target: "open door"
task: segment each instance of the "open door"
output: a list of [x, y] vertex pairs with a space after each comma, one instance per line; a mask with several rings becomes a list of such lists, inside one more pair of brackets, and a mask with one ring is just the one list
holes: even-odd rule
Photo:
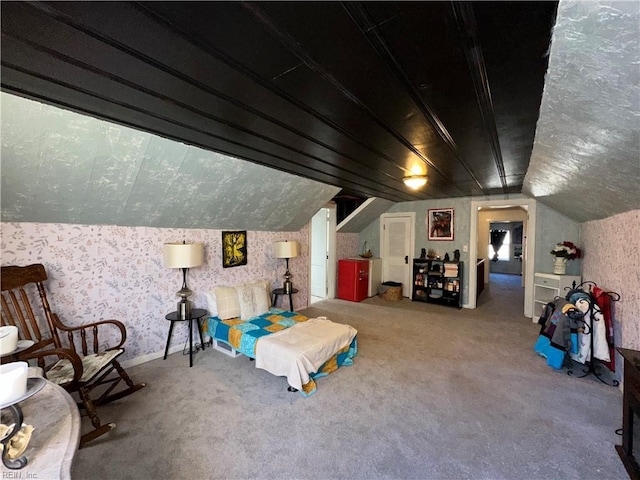
[[310, 235], [311, 239], [310, 258], [310, 304], [327, 298], [333, 298], [334, 296], [331, 292], [335, 292], [335, 263], [336, 213], [334, 208], [322, 208], [314, 216], [311, 221]]
[[328, 290], [327, 280], [328, 243], [327, 233], [328, 229], [328, 214], [327, 209], [323, 208], [312, 218], [311, 234], [312, 238], [311, 247], [311, 303], [326, 298]]

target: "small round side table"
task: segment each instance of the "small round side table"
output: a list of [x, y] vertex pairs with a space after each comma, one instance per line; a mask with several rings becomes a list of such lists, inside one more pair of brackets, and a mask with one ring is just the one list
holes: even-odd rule
[[166, 315], [165, 319], [171, 322], [164, 354], [164, 359], [166, 360], [175, 322], [182, 321], [189, 321], [189, 345], [190, 367], [194, 366], [193, 365], [193, 320], [196, 320], [202, 346], [204, 350], [205, 343], [203, 339], [202, 330], [201, 319], [207, 315], [207, 311], [203, 309], [192, 309], [188, 318], [182, 319], [177, 311], [172, 312]]
[[278, 296], [283, 295], [288, 295], [289, 299], [290, 309], [290, 311], [293, 311], [293, 306], [292, 295], [296, 293], [298, 293], [298, 289], [294, 288], [292, 288], [290, 292], [286, 293], [284, 288], [277, 288], [272, 291], [273, 299], [272, 303], [274, 307], [276, 305], [278, 297]]

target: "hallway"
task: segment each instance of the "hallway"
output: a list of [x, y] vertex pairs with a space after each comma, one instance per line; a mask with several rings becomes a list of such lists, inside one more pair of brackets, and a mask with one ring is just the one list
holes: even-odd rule
[[523, 313], [524, 309], [524, 288], [522, 285], [522, 276], [518, 275], [495, 273], [490, 273], [490, 282], [486, 284], [484, 289], [477, 301], [477, 308], [480, 313], [496, 313], [500, 311], [509, 312], [510, 315], [515, 315], [519, 318], [524, 317]]

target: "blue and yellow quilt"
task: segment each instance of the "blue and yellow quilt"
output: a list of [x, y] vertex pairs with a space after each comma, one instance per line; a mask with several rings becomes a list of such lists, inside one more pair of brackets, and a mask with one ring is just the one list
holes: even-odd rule
[[[308, 317], [301, 314], [276, 308], [272, 308], [269, 312], [248, 320], [237, 318], [222, 320], [217, 317], [208, 317], [204, 329], [211, 338], [225, 343], [244, 355], [255, 359], [257, 342], [260, 338], [293, 326], [298, 323], [307, 321]], [[310, 373], [311, 380], [304, 385], [300, 393], [306, 397], [316, 392], [315, 379], [328, 375], [343, 365], [353, 365], [353, 359], [357, 354], [357, 335], [351, 343], [339, 351], [325, 362], [316, 372]]]

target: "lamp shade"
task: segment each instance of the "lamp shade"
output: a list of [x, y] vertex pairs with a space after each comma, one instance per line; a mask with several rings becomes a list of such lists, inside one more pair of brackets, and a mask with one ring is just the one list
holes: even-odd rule
[[282, 241], [274, 243], [274, 253], [276, 258], [293, 258], [298, 256], [300, 248], [299, 242], [295, 241]]
[[204, 249], [202, 243], [166, 243], [163, 247], [163, 256], [165, 268], [188, 268], [201, 266], [204, 261]]

